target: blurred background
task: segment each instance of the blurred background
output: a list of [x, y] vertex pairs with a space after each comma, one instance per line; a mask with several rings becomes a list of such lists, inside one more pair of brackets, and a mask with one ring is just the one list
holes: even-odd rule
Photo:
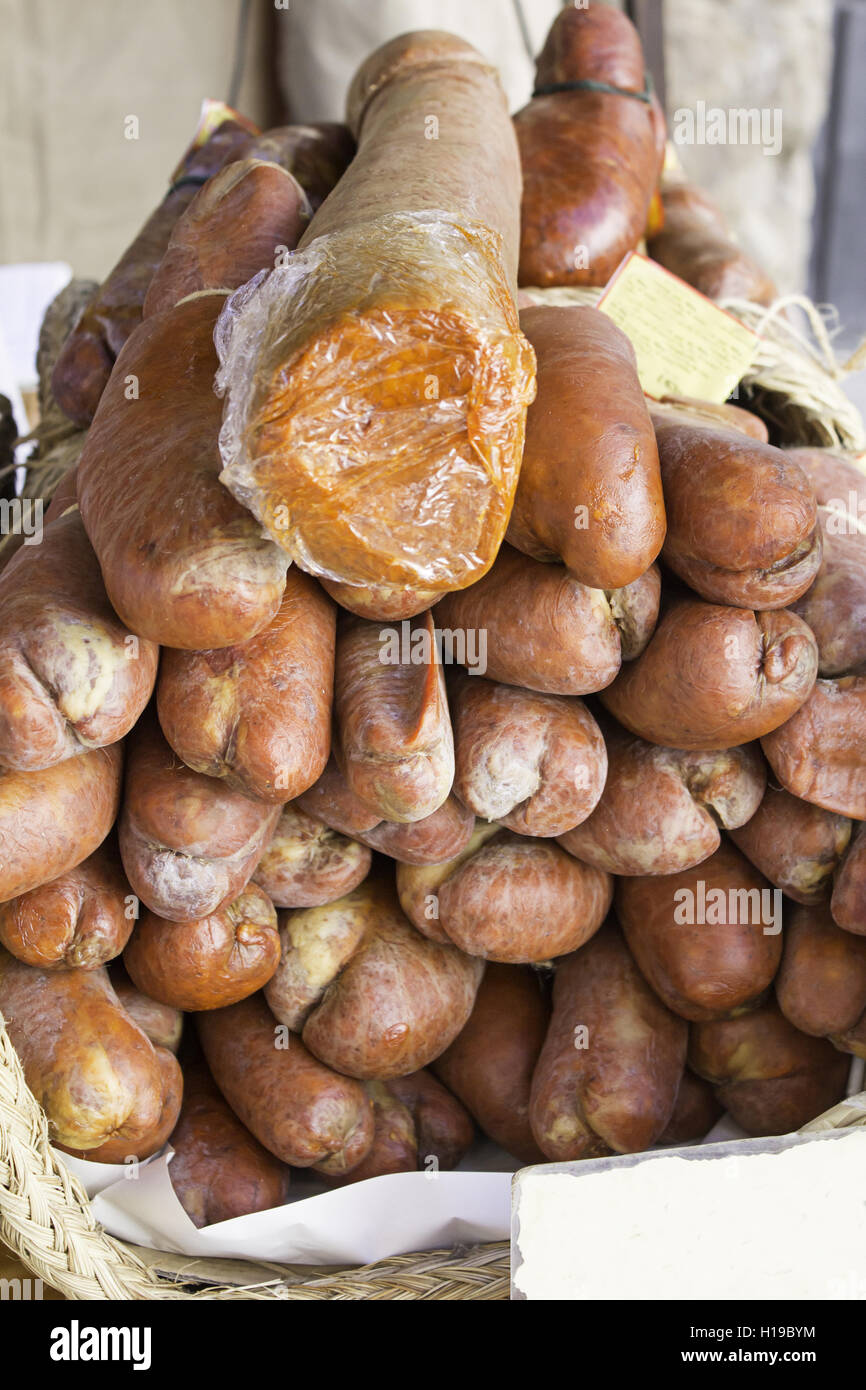
[[[341, 118], [347, 83], [361, 59], [387, 37], [416, 27], [448, 28], [472, 41], [499, 68], [513, 110], [528, 101], [532, 86], [532, 61], [560, 4], [555, 0], [199, 0], [0, 0], [4, 75], [0, 104], [0, 391], [7, 391], [10, 375], [27, 391], [34, 314], [72, 274], [102, 278], [165, 190], [169, 174], [192, 136], [203, 96], [224, 99], [263, 126], [282, 122]], [[866, 86], [857, 78], [866, 60], [866, 0], [629, 0], [623, 5], [641, 30], [653, 73], [671, 121], [678, 108], [747, 106], [782, 110], [784, 136], [779, 154], [768, 156], [759, 144], [691, 145], [677, 149], [686, 173], [720, 204], [744, 247], [763, 264], [783, 292], [804, 291], [839, 310], [842, 355], [866, 335], [866, 278], [863, 274], [860, 230], [866, 183]]]

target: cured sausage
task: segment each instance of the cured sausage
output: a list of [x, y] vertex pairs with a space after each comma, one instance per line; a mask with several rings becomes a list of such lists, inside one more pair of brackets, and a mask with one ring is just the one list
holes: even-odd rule
[[283, 808], [275, 832], [253, 874], [253, 881], [262, 887], [276, 907], [291, 908], [319, 906], [337, 899], [352, 891], [368, 874], [372, 857], [369, 849], [305, 812], [297, 802]]
[[157, 707], [162, 730], [177, 755], [193, 770], [224, 780], [226, 786], [266, 801], [283, 804], [308, 788], [323, 772], [330, 750], [334, 660], [335, 610], [331, 602], [314, 580], [295, 569], [290, 571], [277, 615], [264, 630], [244, 644], [199, 652], [167, 650], [163, 653], [157, 693]]
[[118, 999], [125, 1010], [156, 1047], [162, 1047], [177, 1055], [183, 1031], [183, 1015], [181, 1011], [152, 999], [142, 993], [132, 984], [121, 960], [114, 960], [109, 970], [109, 977]]
[[21, 961], [45, 969], [92, 969], [107, 963], [122, 952], [134, 925], [134, 914], [130, 911], [129, 890], [114, 847], [103, 845], [89, 857], [56, 878], [0, 906], [0, 942]]
[[744, 253], [732, 238], [720, 210], [701, 189], [683, 180], [663, 182], [661, 193], [663, 219], [660, 228], [647, 238], [647, 248], [651, 257], [710, 299], [744, 299], [765, 305], [771, 304], [777, 293], [772, 280], [753, 259]]
[[534, 354], [520, 331], [513, 295], [516, 274], [520, 180], [517, 146], [497, 75], [472, 47], [452, 35], [423, 30], [394, 39], [372, 54], [355, 75], [348, 94], [347, 123], [358, 139], [358, 154], [310, 224], [289, 264], [239, 290], [222, 314], [217, 339], [222, 364], [217, 385], [227, 398], [222, 447], [224, 483], [298, 566], [324, 579], [342, 605], [373, 618], [407, 617], [426, 609], [439, 594], [470, 584], [490, 567], [502, 540], [517, 485], [527, 405], [534, 395]]
[[768, 786], [760, 805], [754, 815], [738, 828], [730, 830], [731, 839], [764, 876], [796, 902], [812, 906], [829, 898], [833, 876], [851, 838], [852, 824], [847, 818], [824, 810], [773, 786]]
[[781, 785], [792, 794], [832, 812], [857, 820], [866, 820], [866, 677], [848, 676], [837, 679], [818, 679], [807, 699], [785, 722], [765, 733], [760, 745]]
[[211, 915], [236, 898], [249, 880], [279, 818], [279, 808], [227, 788], [218, 780], [188, 769], [169, 748], [152, 711], [145, 715], [131, 736], [124, 800], [118, 828], [121, 857], [131, 888], [153, 913], [172, 921], [193, 922]]
[[560, 560], [579, 582], [603, 590], [621, 588], [637, 580], [658, 556], [665, 536], [665, 509], [656, 443], [630, 340], [605, 314], [589, 306], [536, 306], [521, 310], [520, 323], [537, 357], [537, 395], [528, 412], [522, 467], [507, 536], [510, 545], [540, 561]]
[[817, 1037], [831, 1037], [844, 1034], [857, 1027], [866, 1010], [866, 938], [844, 931], [834, 922], [827, 904], [816, 906], [798, 906], [789, 913], [786, 921], [784, 952], [776, 983], [776, 997], [782, 1013], [801, 1032]]

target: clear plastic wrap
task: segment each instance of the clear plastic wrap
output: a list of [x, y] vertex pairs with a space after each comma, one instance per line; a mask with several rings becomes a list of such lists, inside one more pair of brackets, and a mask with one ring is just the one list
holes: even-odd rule
[[522, 334], [503, 266], [501, 238], [479, 223], [461, 223], [445, 212], [386, 214], [320, 237], [275, 270], [257, 276], [228, 300], [215, 328], [220, 365], [215, 388], [226, 400], [221, 435], [222, 481], [303, 569], [337, 585], [341, 602], [380, 619], [420, 610], [445, 591], [465, 587], [483, 574], [494, 559], [510, 516], [520, 465], [527, 407], [535, 393], [535, 354]]

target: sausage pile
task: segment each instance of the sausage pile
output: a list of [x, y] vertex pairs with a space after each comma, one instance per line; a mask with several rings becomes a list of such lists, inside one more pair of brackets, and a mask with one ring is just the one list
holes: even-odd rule
[[[495, 72], [462, 40], [427, 31], [392, 41], [361, 66], [348, 95], [348, 128], [288, 128], [259, 135], [228, 121], [183, 166], [189, 175], [152, 218], [73, 330], [53, 374], [58, 400], [89, 429], [77, 471], [54, 495], [40, 545], [21, 545], [0, 575], [0, 1008], [56, 1145], [86, 1158], [118, 1163], [175, 1146], [171, 1180], [198, 1226], [280, 1204], [292, 1169], [312, 1169], [329, 1184], [459, 1162], [479, 1129], [521, 1162], [591, 1157], [702, 1137], [724, 1106], [753, 1135], [792, 1130], [843, 1096], [850, 1055], [866, 1053], [866, 481], [852, 462], [826, 452], [776, 447], [759, 418], [735, 406], [644, 398], [627, 336], [592, 307], [516, 307], [518, 264], [525, 284], [585, 283], [571, 253], [579, 242], [602, 281], [643, 235], [658, 183], [664, 132], [635, 33], [619, 10], [564, 9], [541, 55], [537, 96], [510, 122]], [[682, 202], [663, 257], [685, 274], [684, 219]]]

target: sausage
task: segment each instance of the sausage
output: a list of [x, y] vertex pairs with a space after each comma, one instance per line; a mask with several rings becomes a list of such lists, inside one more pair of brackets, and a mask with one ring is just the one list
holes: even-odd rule
[[[62, 1150], [92, 1162], [119, 1164], [140, 1160], [159, 1152], [165, 1145], [176, 1124], [182, 1103], [183, 1089], [183, 1077], [178, 1063], [172, 1052], [162, 1047], [154, 1047], [162, 1087], [160, 1108], [156, 1120], [133, 1141], [119, 1135], [112, 1137], [96, 1148], [79, 1153], [62, 1144], [56, 1145]], [[134, 1117], [130, 1117], [130, 1126]]]
[[143, 322], [123, 348], [84, 445], [78, 467], [77, 488], [82, 518], [100, 565], [108, 597], [123, 622], [140, 637], [168, 646], [197, 650], [228, 646], [249, 640], [269, 624], [277, 614], [285, 582], [286, 556], [262, 534], [259, 524], [220, 484], [219, 434], [223, 408], [212, 387], [217, 364], [212, 332], [224, 298], [215, 293], [189, 299]]
[[613, 682], [624, 656], [624, 634], [627, 630], [629, 655], [636, 655], [654, 628], [660, 590], [659, 572], [654, 567], [632, 585], [609, 593], [580, 584], [562, 565], [544, 564], [503, 545], [491, 572], [464, 592], [449, 595], [435, 606], [434, 615], [444, 646], [466, 653], [484, 635], [486, 667], [478, 672], [494, 680], [545, 693], [575, 696], [598, 691]]
[[57, 878], [86, 860], [106, 838], [116, 818], [120, 795], [122, 752], [120, 744], [88, 751], [37, 772], [0, 771], [0, 902], [7, 902]]
[[475, 1136], [473, 1120], [468, 1110], [459, 1098], [437, 1080], [433, 1072], [422, 1069], [404, 1077], [392, 1078], [384, 1083], [387, 1090], [406, 1107], [412, 1117], [415, 1129], [418, 1166], [426, 1171], [454, 1169], [471, 1146]]
[[158, 652], [154, 643], [136, 638], [113, 613], [106, 596], [98, 564], [75, 506], [46, 524], [40, 546], [23, 545], [0, 573], [0, 765], [26, 772], [44, 769], [82, 751], [119, 742], [133, 726], [150, 698], [156, 676]]
[[228, 118], [222, 121], [206, 141], [195, 140], [181, 160], [168, 193], [141, 229], [86, 308], [67, 339], [55, 363], [51, 379], [51, 392], [61, 409], [82, 430], [90, 425], [119, 353], [140, 322], [144, 298], [153, 275], [162, 258], [175, 223], [193, 199], [199, 186], [228, 162], [240, 156], [250, 141], [250, 124]]
[[471, 1016], [457, 1037], [432, 1065], [433, 1072], [463, 1104], [489, 1138], [522, 1163], [544, 1162], [544, 1157], [533, 1136], [529, 1122], [529, 1101], [532, 1078], [546, 1034], [550, 1012], [537, 973], [526, 967], [490, 964], [480, 985]]
[[274, 830], [280, 813], [279, 808], [229, 789], [218, 780], [186, 768], [169, 748], [151, 709], [131, 735], [124, 799], [118, 827], [121, 857], [131, 888], [152, 912], [171, 921], [194, 922], [211, 915], [237, 897], [250, 878]]
[[166, 251], [150, 283], [143, 304], [143, 318], [168, 310], [184, 297], [210, 289], [236, 290], [261, 269], [274, 264], [280, 252], [294, 248], [312, 212], [301, 185], [285, 168], [248, 157], [231, 163], [204, 184], [173, 228]]
[[489, 821], [495, 820], [517, 833], [542, 837], [562, 834], [588, 817], [601, 797], [607, 773], [607, 754], [600, 729], [584, 704], [577, 699], [539, 694], [465, 675], [451, 685], [456, 767], [454, 793], [476, 816]]
[[847, 931], [866, 935], [866, 834], [861, 823], [856, 828], [836, 873], [831, 900], [831, 913], [837, 924]]
[[798, 1129], [844, 1097], [849, 1061], [823, 1039], [811, 1038], [797, 1030], [782, 1014], [775, 1002], [768, 1002], [762, 1008], [734, 1019], [696, 1024], [690, 1031], [689, 1066], [716, 1086], [718, 1098], [733, 1118], [748, 1133], [755, 1136], [785, 1134]]
[[719, 849], [700, 865], [670, 875], [622, 878], [617, 883], [617, 911], [628, 944], [639, 967], [656, 993], [675, 1013], [693, 1022], [726, 1018], [758, 1006], [776, 974], [782, 954], [781, 909], [766, 881], [732, 845], [723, 842]]
[[134, 925], [134, 915], [127, 910], [129, 890], [117, 857], [116, 848], [103, 845], [87, 858], [55, 879], [0, 905], [0, 943], [21, 961], [45, 969], [92, 969], [105, 964], [122, 953]]
[[263, 1147], [244, 1127], [222, 1096], [201, 1056], [183, 1059], [184, 1093], [179, 1119], [169, 1138], [174, 1152], [168, 1171], [176, 1196], [195, 1226], [199, 1228], [282, 1205], [288, 1198], [290, 1170]]
[[694, 398], [665, 395], [659, 400], [653, 400], [651, 407], [653, 417], [698, 419], [713, 426], [737, 430], [762, 443], [769, 443], [769, 433], [765, 422], [750, 410], [735, 405], [730, 402], [709, 402]]
[[637, 374], [634, 351], [629, 339], [605, 314], [589, 306], [558, 307], [541, 305], [521, 310], [520, 325], [537, 354], [537, 395], [528, 412], [523, 462], [507, 536], [510, 545], [538, 560], [559, 560], [583, 584], [603, 590], [621, 588], [637, 580], [658, 556], [665, 536], [665, 507], [653, 428]]
[[749, 742], [785, 724], [807, 700], [816, 682], [817, 650], [813, 636], [802, 620], [786, 609], [755, 613], [750, 610], [704, 603], [696, 599], [676, 599], [662, 617], [645, 651], [633, 662], [625, 665], [614, 683], [599, 697], [607, 710], [630, 731], [651, 742], [684, 749], [709, 750], [728, 748]]
[[281, 953], [275, 908], [262, 890], [250, 883], [234, 900], [200, 921], [178, 924], [144, 912], [124, 953], [124, 964], [134, 984], [143, 993], [160, 1002], [187, 1012], [220, 1008], [239, 1001], [263, 987], [276, 971]]
[[[333, 756], [318, 781], [298, 799], [299, 810], [321, 821], [337, 832], [402, 862], [417, 864], [439, 863], [459, 853], [468, 842], [474, 830], [475, 818], [453, 795], [449, 795], [437, 810], [415, 822], [401, 823], [382, 820], [351, 792]], [[309, 905], [287, 903], [277, 905], [294, 906]]]
[[183, 1015], [181, 1011], [146, 996], [133, 985], [121, 960], [113, 961], [109, 970], [109, 978], [119, 1001], [125, 1010], [157, 1048], [161, 1047], [177, 1055], [183, 1032]]
[[[580, 9], [564, 8], [555, 19], [536, 64], [536, 84], [534, 98], [514, 116], [523, 173], [519, 283], [523, 285], [604, 285], [627, 252], [636, 248], [646, 226], [664, 152], [664, 119], [658, 104], [649, 99], [641, 40], [627, 16], [609, 6], [593, 4]], [[617, 88], [616, 92], [568, 86], [574, 83], [601, 83]]]
[[443, 592], [466, 586], [488, 569], [503, 537], [517, 485], [527, 406], [534, 393], [534, 353], [520, 332], [514, 300], [520, 181], [517, 145], [497, 75], [472, 47], [452, 35], [423, 30], [394, 39], [373, 53], [354, 76], [348, 96], [347, 123], [358, 140], [358, 155], [313, 219], [289, 264], [239, 291], [223, 312], [217, 335], [222, 366], [217, 386], [227, 395], [222, 480], [299, 567], [324, 579], [342, 605], [373, 618], [408, 617], [425, 609]]
[[372, 1146], [360, 1164], [347, 1174], [327, 1179], [329, 1186], [340, 1187], [373, 1178], [395, 1173], [416, 1171], [418, 1167], [418, 1142], [413, 1118], [409, 1109], [382, 1082], [368, 1081], [363, 1084], [374, 1111], [374, 1136]]
[[766, 769], [758, 750], [752, 745], [727, 750], [695, 751], [662, 747], [634, 737], [607, 718], [601, 724], [608, 755], [608, 772], [601, 798], [589, 818], [557, 838], [560, 845], [579, 860], [611, 873], [622, 875], [670, 874], [702, 862], [720, 846], [720, 829], [748, 823], [758, 810], [766, 782]]
[[337, 899], [352, 891], [367, 876], [373, 856], [367, 847], [344, 835], [302, 810], [297, 802], [283, 808], [275, 832], [253, 874], [253, 881], [262, 888], [277, 907], [294, 908], [319, 906]]
[[261, 995], [254, 995], [226, 1008], [197, 1014], [198, 1036], [213, 1078], [237, 1117], [263, 1146], [278, 1159], [295, 1167], [312, 1167], [329, 1174], [348, 1172], [360, 1162], [372, 1145], [374, 1129], [372, 1107], [361, 1083], [330, 1070], [312, 1055], [297, 1036], [289, 1036], [286, 1046], [281, 1045], [280, 1029]]
[[817, 1037], [829, 1037], [846, 1033], [855, 1028], [866, 1011], [866, 938], [844, 931], [834, 922], [828, 905], [810, 906], [798, 905], [787, 915], [784, 952], [776, 982], [776, 996], [782, 1014], [801, 1032]]
[[279, 610], [269, 626], [245, 643], [202, 652], [166, 650], [162, 657], [157, 696], [159, 720], [165, 736], [177, 755], [193, 770], [224, 780], [226, 786], [266, 801], [284, 804], [312, 785], [324, 769], [330, 751], [335, 629], [335, 608], [316, 582], [295, 568], [289, 572]]
[[764, 876], [796, 902], [808, 905], [820, 903], [829, 897], [833, 875], [851, 838], [852, 825], [848, 819], [810, 804], [777, 787], [769, 786], [755, 814], [741, 826], [730, 831], [731, 839]]
[[446, 1048], [469, 1017], [484, 967], [482, 962], [463, 954], [451, 945], [434, 942], [415, 932], [400, 910], [391, 881], [377, 875], [334, 904], [289, 913], [281, 922], [282, 955], [275, 975], [265, 988], [265, 996], [275, 1017], [302, 1036], [305, 1044], [322, 1062], [343, 1073], [363, 1079], [385, 1080], [402, 1076], [426, 1066]]
[[821, 565], [822, 545], [815, 494], [807, 474], [791, 455], [731, 429], [651, 411], [658, 447], [667, 518], [667, 532], [662, 553], [665, 563], [699, 595], [713, 603], [763, 610], [787, 607], [802, 596], [811, 585]]
[[733, 241], [720, 210], [700, 188], [684, 181], [664, 183], [661, 190], [663, 221], [660, 229], [647, 238], [649, 256], [710, 299], [743, 299], [765, 305], [771, 304], [777, 293], [776, 287], [764, 270]]
[[577, 949], [593, 935], [604, 919], [612, 898], [612, 883], [608, 875], [574, 860], [554, 843], [519, 835], [493, 824], [480, 824], [465, 850], [448, 863], [423, 867], [397, 864], [397, 888], [403, 910], [418, 930], [433, 939], [453, 942], [469, 955], [511, 964], [542, 962]]
[[862, 521], [866, 510], [866, 477], [854, 464], [827, 451], [807, 449], [791, 449], [788, 454], [806, 473], [815, 490], [818, 502], [818, 515], [823, 538], [823, 558], [819, 572], [811, 587], [793, 607], [814, 632], [818, 646], [820, 676], [833, 677], [866, 672], [866, 530]]
[[660, 1144], [681, 1146], [705, 1138], [723, 1113], [723, 1108], [710, 1084], [686, 1067], [683, 1073], [673, 1113], [669, 1122], [659, 1139]]
[[533, 1079], [530, 1101], [530, 1121], [535, 1139], [549, 1160], [571, 1160], [642, 1151], [658, 1141], [672, 1117], [686, 1058], [688, 1031], [686, 1023], [666, 1008], [642, 978], [614, 922], [610, 922], [583, 948], [559, 963], [553, 985], [553, 1013]]
[[792, 794], [832, 812], [855, 819], [866, 819], [866, 677], [849, 676], [836, 679], [818, 679], [808, 699], [780, 726], [766, 733], [761, 742], [765, 756], [782, 786]]
[[91, 1152], [116, 1139], [126, 1152], [143, 1158], [154, 1151], [147, 1142], [164, 1118], [167, 1086], [174, 1081], [165, 1058], [174, 1058], [162, 1049], [157, 1050], [120, 1005], [104, 968], [91, 970], [45, 971], [22, 963], [0, 948], [0, 1007], [31, 1091], [45, 1110], [51, 1141], [77, 1152]]
[[442, 664], [435, 644], [432, 614], [428, 613], [408, 624], [408, 643], [395, 650], [383, 642], [380, 626], [355, 616], [340, 621], [337, 637], [334, 688], [335, 726], [335, 755], [350, 791], [381, 818], [400, 823], [417, 821], [435, 812], [447, 798], [454, 777], [454, 749]]
[[272, 161], [290, 172], [304, 190], [312, 212], [316, 211], [343, 175], [355, 153], [355, 141], [347, 126], [335, 121], [273, 127], [253, 138], [245, 152], [247, 158]]

